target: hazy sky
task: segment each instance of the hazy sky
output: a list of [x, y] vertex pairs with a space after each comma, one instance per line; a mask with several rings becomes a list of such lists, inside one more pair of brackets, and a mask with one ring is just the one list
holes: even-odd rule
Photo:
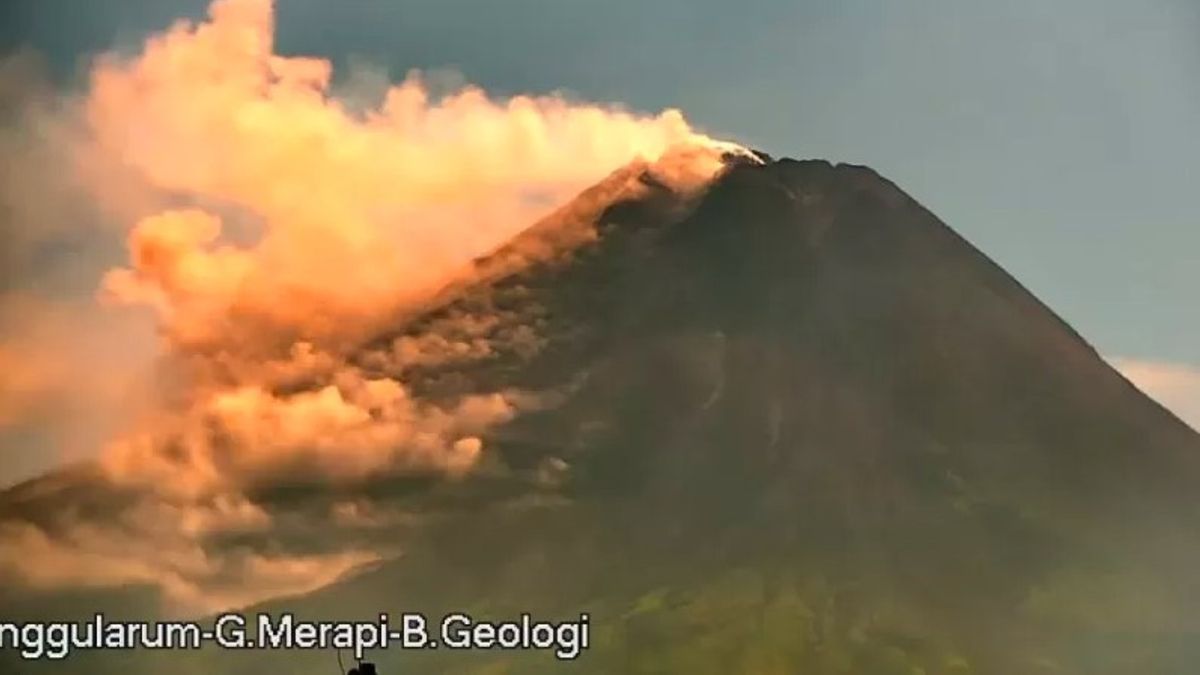
[[[639, 110], [678, 106], [700, 127], [778, 154], [869, 164], [893, 179], [1016, 276], [1106, 354], [1173, 364], [1200, 364], [1200, 310], [1193, 296], [1200, 283], [1200, 174], [1192, 166], [1200, 151], [1200, 4], [1193, 0], [1009, 0], [1003, 3], [955, 0], [744, 1], [710, 0], [394, 0], [279, 0], [279, 50], [326, 55], [339, 64], [360, 62], [386, 69], [397, 79], [408, 69], [450, 67], [495, 93], [566, 89], [582, 98], [625, 103]], [[176, 16], [203, 16], [202, 0], [6, 0], [0, 31], [5, 52], [22, 43], [45, 52], [62, 78], [77, 72], [82, 55], [113, 46], [129, 47]]]

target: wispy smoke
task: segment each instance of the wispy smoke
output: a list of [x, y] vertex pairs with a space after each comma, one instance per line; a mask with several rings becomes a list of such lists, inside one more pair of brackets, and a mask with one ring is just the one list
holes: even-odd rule
[[[141, 500], [108, 523], [58, 521], [53, 527], [9, 522], [0, 531], [21, 556], [0, 556], [0, 567], [30, 583], [154, 583], [183, 606], [235, 604], [324, 584], [378, 552], [342, 551], [320, 557], [265, 557], [251, 550], [212, 558], [204, 543], [211, 533], [238, 527], [271, 528], [272, 516], [246, 497], [272, 482], [347, 485], [381, 474], [413, 472], [461, 477], [485, 455], [487, 430], [519, 413], [529, 396], [504, 390], [435, 403], [418, 400], [400, 379], [364, 373], [350, 358], [355, 346], [449, 283], [471, 274], [470, 260], [492, 249], [608, 173], [637, 158], [652, 161], [669, 154], [659, 170], [676, 181], [706, 180], [719, 166], [715, 153], [694, 150], [725, 147], [693, 131], [677, 110], [649, 116], [547, 96], [494, 99], [474, 86], [435, 96], [416, 72], [387, 90], [379, 106], [365, 111], [331, 94], [331, 65], [324, 59], [278, 56], [273, 49], [273, 13], [269, 0], [216, 0], [205, 23], [179, 23], [149, 40], [133, 59], [106, 54], [95, 61], [85, 93], [59, 99], [53, 148], [99, 221], [122, 223], [126, 260], [104, 273], [97, 297], [108, 305], [140, 308], [154, 318], [159, 337], [154, 366], [154, 397], [102, 453], [104, 476], [116, 487], [143, 491]], [[30, 411], [15, 404], [29, 390], [74, 389], [88, 370], [63, 369], [53, 356], [69, 349], [55, 345], [46, 358], [27, 362], [0, 388], [0, 425], [27, 423]], [[458, 332], [397, 342], [397, 358], [421, 363], [488, 351], [487, 344]], [[30, 348], [7, 338], [0, 345], [0, 363], [21, 361]], [[28, 337], [25, 312], [4, 317]], [[20, 213], [5, 229], [26, 226]]]

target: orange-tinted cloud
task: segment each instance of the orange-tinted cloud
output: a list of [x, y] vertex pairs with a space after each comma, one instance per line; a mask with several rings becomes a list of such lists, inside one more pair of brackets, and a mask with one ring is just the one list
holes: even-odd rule
[[602, 176], [637, 157], [656, 158], [674, 144], [701, 141], [676, 110], [645, 117], [610, 107], [576, 104], [551, 96], [494, 100], [473, 86], [434, 99], [416, 73], [390, 89], [377, 109], [357, 113], [330, 94], [331, 66], [326, 60], [273, 54], [271, 6], [266, 0], [218, 0], [211, 9], [212, 21], [196, 26], [181, 24], [149, 41], [135, 60], [102, 59], [93, 73], [86, 113], [99, 143], [158, 188], [236, 213], [242, 236], [230, 236], [219, 215], [198, 210], [150, 215], [137, 226], [131, 243], [132, 269], [109, 280], [114, 296], [131, 301], [154, 297], [173, 336], [192, 345], [227, 341], [251, 331], [289, 331], [320, 340], [378, 317], [448, 281], [468, 260], [492, 248]]
[[[401, 381], [368, 379], [342, 364], [346, 346], [468, 270], [469, 260], [495, 247], [597, 179], [636, 158], [654, 160], [677, 147], [706, 148], [716, 143], [692, 131], [677, 110], [649, 116], [547, 96], [494, 100], [474, 86], [435, 99], [415, 73], [387, 91], [379, 108], [357, 113], [330, 94], [331, 65], [323, 59], [282, 57], [272, 53], [272, 6], [265, 0], [217, 0], [207, 23], [181, 23], [150, 39], [134, 59], [101, 58], [93, 72], [85, 110], [98, 148], [138, 172], [153, 188], [194, 205], [147, 214], [134, 224], [128, 237], [129, 266], [109, 272], [104, 287], [106, 299], [154, 308], [172, 354], [207, 357], [219, 353], [220, 364], [190, 364], [183, 409], [157, 421], [158, 429], [114, 444], [120, 476], [154, 465], [152, 448], [164, 444], [185, 448], [202, 477], [189, 477], [189, 490], [247, 470], [259, 478], [306, 462], [319, 472], [359, 474], [386, 467], [443, 465], [453, 474], [474, 460], [480, 427], [512, 416], [510, 404], [492, 403], [485, 421], [454, 422], [466, 410], [490, 407], [470, 400], [447, 409], [412, 403]], [[307, 357], [326, 361], [317, 389], [283, 396], [271, 394], [281, 384], [259, 365], [263, 360], [288, 361], [302, 345]], [[720, 166], [714, 152], [675, 150], [660, 170], [677, 182], [704, 180]], [[214, 459], [212, 438], [193, 430], [199, 420], [222, 427], [221, 443], [239, 448]]]
[[[0, 523], [1, 548], [22, 554], [0, 558], [0, 569], [35, 585], [157, 583], [175, 605], [209, 609], [317, 587], [382, 552], [349, 547], [323, 555], [214, 550], [205, 538], [229, 529], [275, 525], [247, 496], [274, 483], [347, 488], [379, 474], [407, 473], [461, 478], [487, 454], [487, 433], [538, 400], [525, 392], [490, 391], [436, 403], [417, 399], [403, 380], [405, 367], [487, 356], [491, 348], [480, 325], [442, 325], [394, 342], [390, 374], [367, 373], [354, 361], [356, 346], [382, 328], [395, 329], [406, 312], [445, 285], [473, 275], [471, 262], [631, 160], [652, 163], [660, 180], [684, 189], [701, 185], [721, 167], [720, 153], [733, 148], [696, 133], [677, 110], [648, 115], [551, 96], [491, 97], [473, 85], [436, 96], [417, 72], [386, 90], [379, 105], [366, 111], [333, 95], [331, 63], [321, 58], [282, 57], [273, 50], [273, 14], [270, 0], [215, 0], [204, 23], [181, 22], [150, 38], [132, 58], [104, 54], [93, 64], [86, 92], [57, 101], [51, 155], [98, 223], [117, 222], [127, 258], [97, 280], [99, 300], [140, 310], [157, 324], [159, 344], [129, 346], [155, 364], [156, 394], [104, 447], [101, 465], [108, 481], [140, 496], [119, 513], [45, 529], [25, 522]], [[35, 393], [71, 389], [86, 391], [59, 341], [0, 342], [0, 360], [20, 376], [0, 394], [0, 413], [11, 422], [27, 417]], [[352, 499], [331, 517], [360, 521], [376, 518]], [[58, 334], [86, 335], [93, 324], [66, 322]], [[52, 416], [60, 399], [42, 395]], [[6, 194], [30, 195], [6, 180]], [[31, 314], [11, 319], [29, 330]]]
[[[49, 298], [29, 292], [14, 290], [0, 293], [0, 415], [0, 467], [51, 465], [95, 456], [96, 447], [146, 404], [143, 364], [151, 357], [153, 344], [147, 323], [127, 314], [121, 316], [110, 314], [85, 301]], [[49, 457], [29, 458], [31, 452], [48, 453]], [[0, 468], [0, 485], [8, 478], [4, 468]]]
[[[160, 589], [166, 614], [197, 614], [250, 605], [274, 597], [306, 593], [333, 582], [367, 564], [380, 560], [377, 553], [359, 549], [295, 555], [261, 552], [244, 548], [212, 552], [193, 531], [175, 529], [173, 525], [201, 518], [212, 520], [220, 516], [193, 506], [185, 510], [134, 511], [144, 522], [125, 522], [118, 525], [81, 522], [52, 535], [26, 522], [0, 522], [0, 579], [35, 589], [107, 587], [142, 585]], [[245, 527], [243, 523], [228, 518], [215, 525], [224, 528]]]

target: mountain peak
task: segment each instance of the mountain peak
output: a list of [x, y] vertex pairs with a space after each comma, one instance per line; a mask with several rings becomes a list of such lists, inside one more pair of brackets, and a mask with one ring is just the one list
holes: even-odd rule
[[[762, 672], [746, 645], [763, 645], [762, 625], [788, 638], [780, 672], [819, 670], [835, 656], [841, 673], [947, 672], [1046, 673], [1045, 663], [1067, 672], [1172, 672], [1154, 655], [1127, 668], [1121, 653], [1096, 648], [1117, 638], [1169, 654], [1174, 635], [1194, 635], [1197, 499], [1200, 437], [1128, 384], [1087, 343], [1015, 280], [908, 195], [869, 168], [817, 160], [772, 159], [757, 151], [692, 148], [623, 167], [477, 264], [469, 276], [356, 350], [349, 361], [369, 379], [401, 381], [413, 399], [432, 406], [503, 392], [523, 401], [519, 411], [474, 439], [479, 465], [452, 480], [397, 473], [353, 487], [375, 511], [402, 515], [403, 525], [337, 526], [334, 540], [343, 547], [403, 544], [405, 554], [369, 573], [269, 608], [370, 617], [385, 609], [440, 611], [473, 606], [502, 617], [534, 610], [566, 615], [586, 609], [610, 639], [578, 663], [586, 672], [664, 672], [654, 665], [705, 649], [725, 655], [721, 672]], [[63, 488], [22, 489], [0, 515], [74, 524], [74, 508], [55, 500], [82, 492], [91, 504], [121, 499], [90, 494], [80, 477]], [[339, 497], [305, 486], [246, 495], [274, 523], [308, 522]], [[266, 532], [207, 540], [197, 547], [295, 544], [311, 553], [313, 537]], [[442, 651], [423, 655], [385, 654], [391, 670], [412, 665], [408, 658], [449, 659]], [[1121, 618], [1153, 614], [1153, 626]], [[1109, 604], [1138, 608], [1113, 617]], [[428, 347], [436, 358], [405, 358]], [[643, 635], [671, 637], [647, 646]]]

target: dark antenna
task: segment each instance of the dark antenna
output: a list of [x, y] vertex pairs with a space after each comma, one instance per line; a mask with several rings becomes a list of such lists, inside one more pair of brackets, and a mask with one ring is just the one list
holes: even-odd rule
[[336, 655], [339, 667], [339, 672], [343, 675], [377, 675], [376, 666], [372, 663], [360, 661], [362, 660], [357, 658], [357, 665], [348, 671], [345, 670], [342, 659], [341, 649], [339, 647], [336, 651]]

